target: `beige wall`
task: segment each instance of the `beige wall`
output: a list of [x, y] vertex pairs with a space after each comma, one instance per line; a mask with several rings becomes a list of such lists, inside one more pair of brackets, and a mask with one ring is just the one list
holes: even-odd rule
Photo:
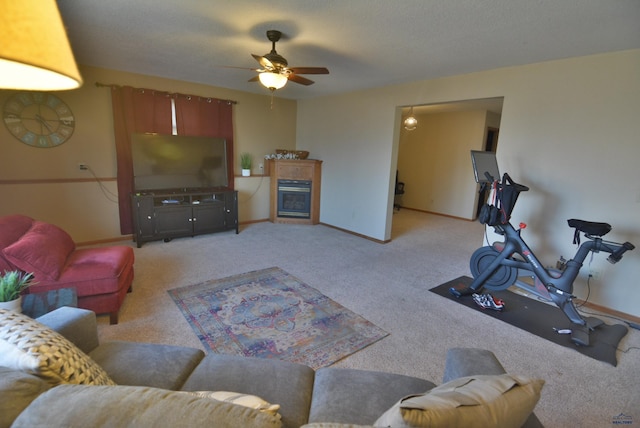
[[477, 186], [473, 177], [469, 150], [482, 150], [487, 126], [487, 112], [483, 110], [416, 115], [419, 127], [412, 131], [401, 130], [398, 154], [398, 163], [399, 179], [405, 183], [405, 193], [402, 197], [402, 205], [410, 208], [468, 219], [474, 218], [477, 195]]
[[[529, 223], [524, 236], [545, 264], [554, 265], [559, 256], [568, 257], [576, 252], [572, 242], [573, 231], [567, 227], [566, 220], [573, 217], [612, 223], [614, 228], [608, 238], [640, 244], [640, 145], [638, 137], [640, 133], [640, 50], [631, 50], [499, 69], [459, 76], [384, 87], [298, 102], [297, 146], [318, 154], [323, 161], [321, 222], [382, 240], [391, 238], [393, 192], [401, 128], [401, 106], [440, 103], [483, 98], [504, 97], [499, 139], [498, 160], [502, 171], [509, 172], [513, 179], [530, 187], [531, 191], [521, 195], [513, 215], [515, 221]], [[592, 281], [589, 301], [640, 317], [640, 288], [636, 285], [640, 274], [640, 250], [636, 249], [616, 265], [609, 265], [602, 254], [595, 256], [590, 268], [601, 272], [601, 279]], [[576, 283], [575, 294], [583, 298], [587, 297], [586, 270]], [[464, 177], [453, 177], [444, 184], [456, 183]], [[483, 236], [469, 237], [482, 245]], [[451, 272], [456, 276], [468, 272]], [[468, 159], [468, 152], [460, 155]]]
[[[120, 237], [115, 179], [116, 163], [110, 93], [110, 89], [95, 87], [95, 82], [124, 85], [235, 100], [239, 102], [234, 106], [235, 168], [240, 175], [239, 154], [247, 151], [254, 156], [253, 174], [260, 174], [259, 166], [265, 154], [271, 153], [277, 148], [294, 149], [296, 129], [296, 101], [275, 98], [274, 109], [270, 108], [270, 94], [260, 95], [191, 83], [88, 67], [80, 67], [85, 83], [79, 90], [61, 92], [57, 94], [70, 106], [76, 118], [76, 128], [71, 138], [62, 145], [52, 148], [34, 148], [23, 144], [10, 135], [4, 126], [0, 127], [0, 195], [3, 201], [0, 207], [0, 215], [19, 213], [56, 224], [68, 231], [76, 241], [82, 242], [114, 239]], [[243, 222], [268, 219], [268, 177], [245, 177], [236, 177], [236, 187], [239, 192], [239, 220]], [[12, 94], [8, 91], [0, 91], [0, 106]], [[77, 165], [81, 162], [89, 165], [91, 171], [80, 171]], [[108, 181], [95, 182], [91, 173]]]

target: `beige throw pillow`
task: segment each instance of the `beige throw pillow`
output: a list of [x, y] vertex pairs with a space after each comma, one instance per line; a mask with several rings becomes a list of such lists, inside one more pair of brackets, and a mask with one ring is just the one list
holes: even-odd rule
[[39, 376], [54, 386], [62, 383], [73, 384], [98, 385], [115, 385], [104, 370], [87, 355], [79, 349], [75, 345], [60, 334], [25, 315], [11, 311], [0, 309], [0, 366], [6, 367]]
[[532, 412], [539, 398], [544, 381], [539, 379], [532, 379], [506, 374], [501, 375], [471, 376], [457, 379], [437, 387], [424, 394], [413, 395], [403, 398], [377, 420], [374, 426], [399, 428], [410, 427], [480, 427], [485, 428], [494, 427], [498, 428], [521, 427]]

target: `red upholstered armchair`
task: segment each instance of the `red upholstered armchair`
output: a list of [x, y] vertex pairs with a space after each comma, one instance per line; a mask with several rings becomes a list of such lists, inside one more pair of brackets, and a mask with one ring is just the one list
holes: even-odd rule
[[30, 293], [41, 292], [62, 288], [71, 287], [76, 289], [79, 307], [91, 310], [98, 314], [110, 314], [110, 324], [117, 324], [119, 310], [127, 292], [131, 290], [134, 273], [133, 269], [134, 257], [133, 248], [126, 246], [112, 246], [77, 249], [68, 233], [56, 226], [21, 215], [0, 216], [0, 271], [17, 270], [34, 273], [35, 284], [28, 288]]

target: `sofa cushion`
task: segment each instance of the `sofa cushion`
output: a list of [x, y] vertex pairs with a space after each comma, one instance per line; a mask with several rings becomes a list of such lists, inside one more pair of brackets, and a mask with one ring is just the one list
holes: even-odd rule
[[34, 220], [32, 218], [19, 214], [0, 217], [0, 272], [8, 270], [14, 270], [17, 268], [9, 262], [4, 256], [1, 250], [14, 243], [31, 228]]
[[31, 405], [27, 411], [22, 413], [15, 421], [13, 427], [63, 427], [82, 426], [96, 428], [105, 427], [140, 428], [173, 427], [171, 428], [213, 426], [217, 428], [255, 427], [276, 428], [281, 426], [279, 419], [275, 416], [242, 406], [173, 391], [153, 388], [132, 386], [101, 386], [61, 385], [40, 395]]
[[35, 221], [30, 229], [17, 241], [3, 249], [4, 256], [20, 270], [34, 273], [36, 281], [40, 277], [53, 280], [58, 279], [64, 267], [69, 254], [75, 249], [75, 244], [71, 238], [65, 231], [54, 225], [38, 221]]
[[380, 417], [373, 425], [379, 427], [448, 427], [455, 426], [492, 428], [521, 427], [532, 412], [539, 398], [544, 381], [506, 374], [501, 375], [482, 375], [465, 377], [454, 380], [437, 387], [426, 393], [408, 396], [402, 399]]
[[[99, 364], [118, 385], [126, 385], [145, 386], [173, 390], [180, 389], [189, 376], [205, 356], [204, 352], [199, 349], [186, 347], [123, 341], [110, 341], [102, 344], [88, 354]], [[213, 388], [200, 388], [204, 390], [213, 390]]]
[[60, 334], [25, 315], [11, 311], [0, 309], [0, 365], [39, 376], [53, 385], [63, 383], [109, 385], [115, 385], [105, 371], [88, 356]]
[[232, 391], [240, 393], [256, 395], [271, 403], [276, 403], [280, 405], [279, 413], [282, 417], [282, 423], [284, 427], [293, 427], [297, 428], [308, 422], [309, 410], [314, 379], [314, 371], [308, 366], [285, 361], [232, 355], [228, 355], [209, 353], [189, 377], [182, 390], [187, 391]]
[[416, 392], [428, 390], [436, 385], [426, 380], [408, 376], [384, 372], [328, 367], [319, 369], [316, 373], [313, 389], [313, 397], [308, 423], [347, 423], [365, 425], [370, 425], [386, 410], [403, 397]]
[[0, 248], [4, 248], [15, 242], [31, 228], [34, 221], [31, 217], [15, 214], [16, 215], [11, 215], [0, 217]]
[[36, 398], [51, 387], [47, 382], [35, 376], [19, 371], [4, 367], [0, 367], [0, 428], [9, 428], [17, 416]]
[[70, 254], [66, 262], [65, 268], [55, 282], [49, 281], [41, 281], [33, 286], [33, 290], [48, 289], [59, 283], [64, 283], [66, 287], [75, 287], [79, 297], [113, 293], [119, 289], [119, 278], [124, 271], [131, 268], [134, 262], [134, 253], [131, 247], [117, 245], [102, 247], [77, 249]]

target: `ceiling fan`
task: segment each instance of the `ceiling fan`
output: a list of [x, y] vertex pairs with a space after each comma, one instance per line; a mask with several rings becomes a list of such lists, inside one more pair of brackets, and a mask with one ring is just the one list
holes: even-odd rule
[[259, 81], [266, 87], [272, 91], [282, 88], [289, 81], [304, 85], [312, 85], [314, 81], [299, 75], [304, 74], [329, 74], [329, 70], [324, 67], [289, 67], [287, 60], [276, 52], [275, 44], [280, 40], [282, 33], [277, 30], [268, 30], [266, 33], [267, 37], [272, 43], [272, 48], [270, 52], [262, 56], [254, 54], [251, 54], [262, 67], [258, 69], [251, 69], [258, 72], [258, 75], [249, 80], [249, 82]]

